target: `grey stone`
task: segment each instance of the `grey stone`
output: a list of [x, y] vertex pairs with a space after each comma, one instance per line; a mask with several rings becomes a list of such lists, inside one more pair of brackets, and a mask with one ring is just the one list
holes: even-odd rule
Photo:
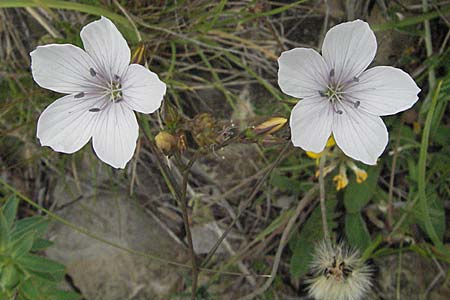
[[[108, 245], [102, 242], [77, 232], [71, 228], [56, 222], [49, 229], [49, 236], [56, 243], [45, 252], [49, 257], [65, 264], [69, 275], [71, 276], [76, 287], [80, 289], [87, 300], [135, 300], [160, 299], [172, 292], [179, 283], [183, 270], [170, 267], [141, 256], [135, 255]], [[84, 198], [56, 212], [62, 217], [72, 223], [84, 228], [91, 233], [122, 246], [138, 251], [154, 254], [170, 260], [180, 260], [185, 250], [178, 244], [159, 226], [158, 222], [142, 210], [138, 205], [128, 198], [126, 191], [113, 194], [101, 193], [96, 196]]]

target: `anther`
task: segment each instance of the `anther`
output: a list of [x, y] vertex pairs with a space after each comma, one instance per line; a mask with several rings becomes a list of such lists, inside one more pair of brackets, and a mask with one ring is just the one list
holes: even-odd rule
[[326, 96], [325, 92], [321, 91], [319, 91], [319, 95], [322, 97], [326, 97]]
[[84, 97], [85, 95], [85, 93], [83, 92], [81, 92], [79, 93], [75, 95], [74, 94], [74, 98], [78, 99]]
[[93, 68], [90, 68], [90, 75], [94, 77], [95, 77], [97, 73], [96, 72]]
[[98, 112], [102, 110], [99, 108], [92, 108], [87, 111], [92, 112]]
[[115, 76], [114, 74], [114, 79], [117, 81], [121, 78], [116, 74]]
[[354, 82], [359, 82], [359, 78], [355, 76], [353, 79]]
[[331, 69], [330, 73], [330, 77], [334, 77], [335, 73], [335, 69]]
[[360, 101], [355, 101], [353, 104], [355, 108], [358, 108], [360, 105]]

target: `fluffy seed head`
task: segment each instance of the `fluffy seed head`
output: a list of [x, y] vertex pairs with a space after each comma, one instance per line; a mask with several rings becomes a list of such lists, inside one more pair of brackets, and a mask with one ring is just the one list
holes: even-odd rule
[[308, 280], [308, 292], [310, 296], [317, 300], [361, 300], [371, 287], [371, 278], [372, 272], [371, 268], [362, 261], [358, 251], [350, 248], [341, 243], [337, 244], [332, 244], [322, 241], [317, 245], [311, 265], [312, 278]]

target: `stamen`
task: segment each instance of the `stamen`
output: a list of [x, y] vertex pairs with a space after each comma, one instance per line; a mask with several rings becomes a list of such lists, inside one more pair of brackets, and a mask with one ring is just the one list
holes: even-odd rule
[[87, 111], [92, 112], [98, 112], [102, 110], [99, 108], [92, 108]]
[[334, 112], [340, 115], [344, 114], [343, 113], [343, 111], [337, 108], [337, 106], [335, 102], [333, 102], [332, 105]]
[[85, 95], [85, 93], [83, 92], [81, 92], [79, 93], [75, 95], [74, 94], [74, 98], [78, 99], [84, 97]]
[[354, 82], [359, 82], [359, 78], [355, 76], [353, 79]]
[[331, 69], [330, 73], [330, 77], [334, 77], [335, 73], [335, 69]]
[[96, 72], [93, 68], [90, 68], [90, 75], [93, 77], [95, 77], [97, 73]]

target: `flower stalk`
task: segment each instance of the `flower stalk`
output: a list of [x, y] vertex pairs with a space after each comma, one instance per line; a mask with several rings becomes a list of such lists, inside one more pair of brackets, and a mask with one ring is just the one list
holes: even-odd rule
[[321, 212], [323, 229], [323, 233], [325, 241], [330, 242], [331, 242], [330, 237], [328, 230], [327, 217], [325, 201], [325, 194], [324, 173], [324, 167], [326, 159], [326, 154], [322, 154], [320, 158], [319, 163], [319, 184], [320, 204]]

